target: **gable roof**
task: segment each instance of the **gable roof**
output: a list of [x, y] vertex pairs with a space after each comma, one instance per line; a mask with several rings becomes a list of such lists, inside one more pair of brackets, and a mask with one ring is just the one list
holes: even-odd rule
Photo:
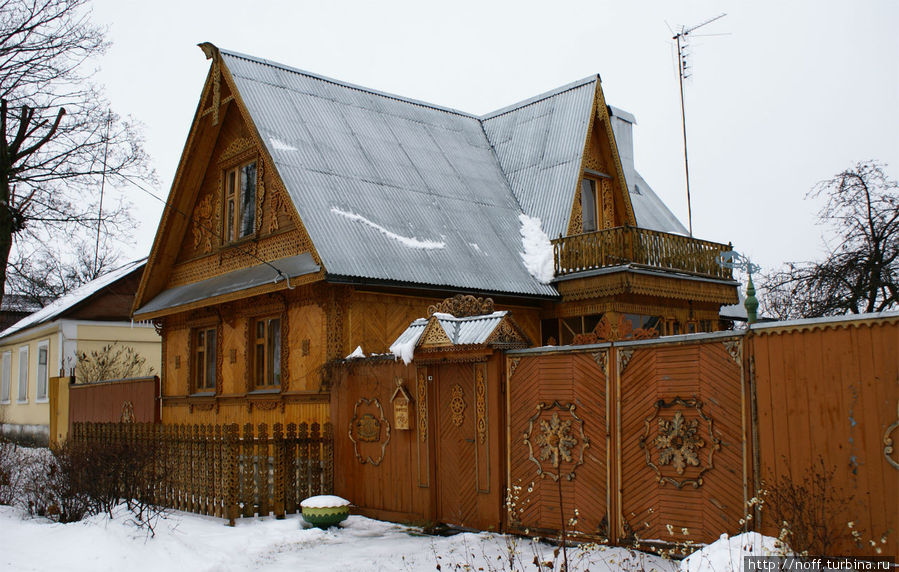
[[[249, 127], [270, 157], [321, 263], [325, 279], [334, 282], [401, 284], [498, 294], [558, 297], [556, 289], [533, 278], [523, 263], [519, 213], [540, 218], [549, 238], [566, 233], [595, 104], [607, 113], [596, 74], [482, 117], [334, 80], [270, 61], [201, 44], [213, 62], [203, 98], [221, 74]], [[159, 230], [150, 260], [154, 260], [163, 234], [174, 236], [186, 231], [183, 220], [164, 233]], [[145, 292], [147, 281], [142, 282], [137, 302], [145, 306], [162, 285], [158, 277], [156, 286]], [[202, 100], [184, 153], [193, 152], [190, 143], [200, 123]], [[641, 210], [668, 210], [660, 203], [641, 201]], [[211, 152], [208, 144], [193, 161], [205, 164], [202, 154]], [[652, 220], [638, 212], [637, 220]]]
[[316, 249], [329, 277], [398, 282], [540, 296], [556, 296], [555, 289], [534, 279], [523, 265], [518, 216], [520, 209], [477, 117], [358, 87], [237, 53], [220, 51], [221, 57]]
[[126, 264], [99, 277], [81, 286], [52, 302], [43, 308], [27, 316], [0, 333], [0, 340], [29, 328], [63, 317], [102, 293], [108, 287], [136, 272], [142, 272], [148, 258], [142, 258]]

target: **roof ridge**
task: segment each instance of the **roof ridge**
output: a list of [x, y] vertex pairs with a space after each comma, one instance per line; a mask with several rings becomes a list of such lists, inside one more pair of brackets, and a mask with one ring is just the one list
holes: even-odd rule
[[601, 81], [599, 74], [594, 74], [553, 89], [491, 112], [480, 117], [482, 122], [504, 115], [522, 108], [539, 102], [583, 86], [594, 81]]
[[453, 108], [443, 106], [374, 89], [311, 72], [270, 60], [219, 48], [220, 53], [241, 59], [295, 73], [339, 86], [402, 102], [420, 106], [480, 121], [479, 116]]

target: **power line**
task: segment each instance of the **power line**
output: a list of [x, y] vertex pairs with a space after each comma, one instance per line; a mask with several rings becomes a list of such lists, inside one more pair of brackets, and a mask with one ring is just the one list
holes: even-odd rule
[[[129, 176], [121, 173], [116, 173], [122, 178], [153, 198], [161, 202], [168, 207], [185, 218], [189, 220], [189, 215], [177, 207], [171, 202], [162, 198], [153, 192], [147, 189]], [[278, 277], [273, 281], [276, 283], [283, 279], [287, 282], [288, 289], [296, 288], [290, 284], [290, 277], [270, 262], [261, 258], [252, 252], [238, 245], [233, 245], [232, 247], [245, 254], [268, 266], [278, 273]], [[217, 238], [224, 240], [224, 236], [220, 234], [213, 228], [197, 220], [193, 222], [200, 226]]]

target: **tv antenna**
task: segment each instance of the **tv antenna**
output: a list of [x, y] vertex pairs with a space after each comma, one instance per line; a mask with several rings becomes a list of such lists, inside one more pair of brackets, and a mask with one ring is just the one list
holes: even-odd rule
[[724, 17], [727, 13], [723, 13], [719, 15], [687, 28], [682, 26], [680, 32], [676, 33], [673, 37], [677, 44], [681, 109], [682, 113], [682, 123], [684, 147], [684, 155], [686, 186], [688, 209], [688, 214], [689, 236], [693, 237], [692, 228], [692, 216], [690, 194], [689, 169], [688, 165], [687, 144], [684, 98], [684, 86], [683, 81], [689, 77], [689, 71], [690, 67], [687, 61], [688, 54], [687, 49], [687, 42], [689, 34], [700, 28]]

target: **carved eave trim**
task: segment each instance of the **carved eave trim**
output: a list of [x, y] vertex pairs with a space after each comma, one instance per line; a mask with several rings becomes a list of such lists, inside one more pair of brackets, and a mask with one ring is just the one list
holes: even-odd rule
[[636, 226], [637, 224], [630, 196], [628, 185], [625, 178], [617, 144], [611, 124], [608, 105], [606, 103], [601, 85], [601, 81], [598, 77], [596, 89], [596, 118], [601, 122], [605, 129], [607, 140], [610, 146], [612, 156], [617, 175], [619, 191], [623, 193], [623, 200], [628, 220], [630, 224]]
[[510, 316], [506, 315], [503, 318], [486, 340], [485, 344], [491, 347], [506, 349], [522, 349], [530, 346], [530, 341], [524, 332]]
[[662, 271], [656, 272], [635, 268], [629, 265], [607, 270], [600, 274], [572, 278], [557, 282], [556, 286], [562, 296], [562, 303], [597, 298], [611, 297], [626, 294], [633, 294], [672, 299], [725, 304], [737, 303], [737, 283], [725, 283], [682, 275], [676, 275]]
[[416, 348], [424, 350], [434, 348], [441, 348], [452, 347], [453, 343], [437, 319], [433, 317], [429, 319], [428, 324], [420, 337]]

